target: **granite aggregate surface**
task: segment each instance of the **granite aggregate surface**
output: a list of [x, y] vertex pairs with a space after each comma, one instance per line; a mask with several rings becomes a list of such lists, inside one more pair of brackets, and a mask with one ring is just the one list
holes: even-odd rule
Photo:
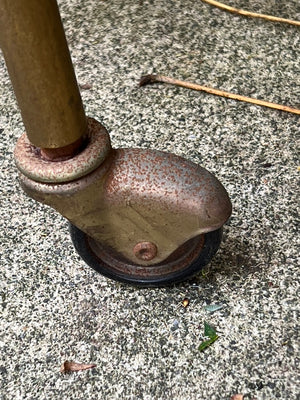
[[[244, 400], [295, 400], [299, 398], [299, 116], [168, 85], [137, 86], [143, 74], [158, 73], [241, 94], [300, 108], [300, 31], [298, 27], [232, 15], [196, 0], [60, 0], [59, 5], [71, 54], [87, 115], [96, 118], [108, 129], [114, 147], [151, 148], [175, 153], [201, 165], [216, 175], [226, 188], [233, 203], [233, 215], [224, 227], [224, 237], [220, 250], [203, 272], [191, 280], [169, 288], [141, 289], [120, 284], [102, 277], [83, 262], [73, 248], [66, 221], [53, 210], [26, 197], [19, 185], [13, 154], [14, 147], [24, 128], [3, 58], [0, 52], [0, 200], [0, 400], [84, 399], [189, 400], [204, 399], [225, 400], [238, 393], [244, 394]], [[226, 0], [226, 4], [262, 13], [300, 20], [300, 0]], [[97, 364], [95, 369], [65, 375], [60, 373], [60, 366], [65, 360]], [[197, 350], [203, 336], [204, 320], [216, 329], [219, 339], [202, 353]], [[211, 304], [223, 304], [222, 308], [210, 314], [204, 307]], [[191, 300], [187, 308], [181, 304], [184, 298]]]

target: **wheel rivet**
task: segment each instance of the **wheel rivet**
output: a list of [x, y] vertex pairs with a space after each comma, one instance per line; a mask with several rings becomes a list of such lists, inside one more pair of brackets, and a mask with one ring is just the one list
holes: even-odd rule
[[133, 252], [136, 257], [141, 260], [145, 261], [149, 261], [156, 257], [157, 253], [157, 247], [154, 243], [145, 241], [144, 242], [140, 242], [135, 245], [133, 249]]

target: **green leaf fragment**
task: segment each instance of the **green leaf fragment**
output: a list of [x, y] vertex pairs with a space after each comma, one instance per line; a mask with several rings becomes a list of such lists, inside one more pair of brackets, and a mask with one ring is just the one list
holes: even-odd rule
[[213, 339], [216, 335], [217, 337], [216, 333], [216, 330], [212, 327], [205, 321], [204, 324], [204, 334], [205, 336], [211, 338], [209, 339]]
[[199, 351], [203, 351], [204, 349], [208, 347], [217, 340], [219, 336], [216, 333], [215, 329], [212, 327], [206, 322], [204, 322], [204, 335], [209, 338], [209, 339], [202, 342], [198, 348]]
[[203, 351], [204, 349], [208, 347], [218, 339], [218, 335], [217, 335], [212, 339], [210, 339], [202, 342], [198, 348], [199, 351]]

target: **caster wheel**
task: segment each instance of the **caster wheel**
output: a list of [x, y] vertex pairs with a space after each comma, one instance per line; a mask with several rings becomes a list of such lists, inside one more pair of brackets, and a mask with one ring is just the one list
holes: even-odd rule
[[196, 237], [188, 241], [181, 246], [166, 259], [160, 263], [148, 266], [144, 266], [136, 264], [126, 259], [111, 249], [103, 246], [102, 244], [96, 241], [73, 225], [69, 224], [71, 238], [75, 248], [81, 257], [88, 265], [101, 274], [111, 279], [132, 285], [143, 287], [159, 287], [171, 285], [189, 279], [198, 273], [204, 266], [208, 264], [219, 248], [222, 238], [222, 228]]

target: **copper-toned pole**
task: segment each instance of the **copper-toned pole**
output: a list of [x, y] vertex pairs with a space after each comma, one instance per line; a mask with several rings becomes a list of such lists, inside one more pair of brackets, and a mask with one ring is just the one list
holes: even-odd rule
[[55, 159], [51, 154], [51, 149], [58, 149], [58, 157], [64, 157], [69, 152], [75, 152], [86, 132], [87, 124], [82, 102], [68, 48], [56, 0], [0, 0], [0, 45], [2, 49], [29, 140], [34, 145], [43, 149], [46, 156]]

